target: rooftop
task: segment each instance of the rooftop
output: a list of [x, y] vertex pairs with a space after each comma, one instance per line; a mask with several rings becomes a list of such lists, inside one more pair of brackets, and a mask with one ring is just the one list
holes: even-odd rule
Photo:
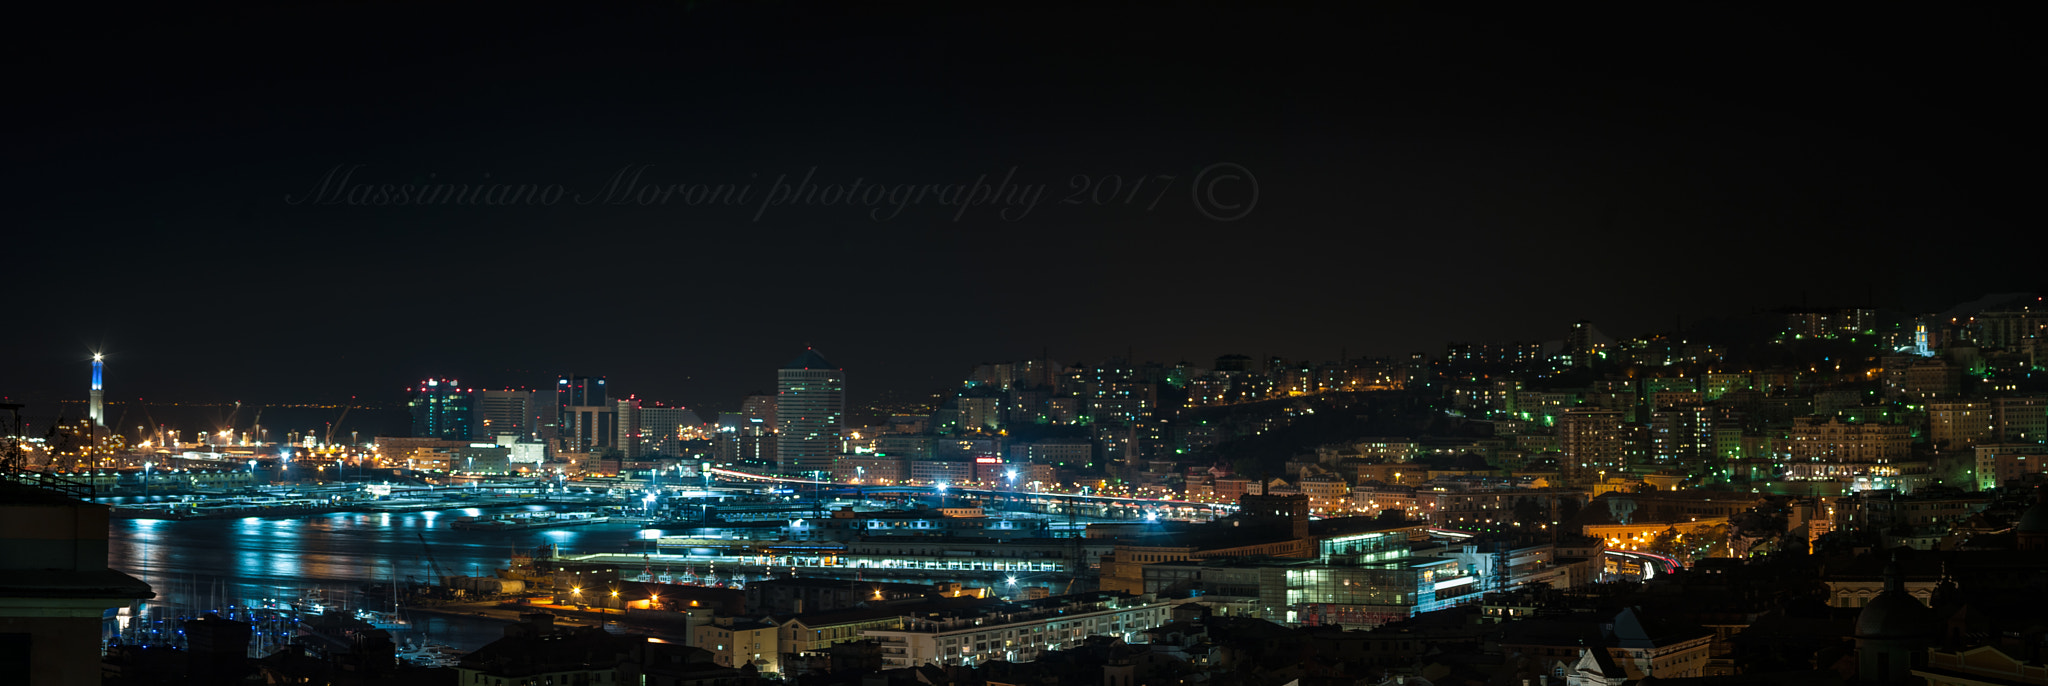
[[840, 368], [830, 363], [812, 348], [807, 348], [803, 353], [783, 366], [782, 369], [789, 370], [839, 370]]

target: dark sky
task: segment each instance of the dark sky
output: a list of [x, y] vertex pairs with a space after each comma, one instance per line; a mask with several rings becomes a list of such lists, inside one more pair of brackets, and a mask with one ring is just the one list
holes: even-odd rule
[[[772, 384], [772, 370], [810, 343], [847, 369], [855, 400], [938, 388], [976, 364], [1049, 352], [1062, 362], [1117, 354], [1202, 362], [1227, 352], [1315, 359], [1439, 350], [1445, 340], [1553, 339], [1581, 317], [1618, 336], [1668, 328], [1672, 322], [1810, 301], [1937, 309], [1980, 294], [2040, 288], [2038, 84], [2042, 58], [2026, 22], [1988, 10], [1920, 7], [1797, 15], [1698, 5], [1644, 14], [1433, 14], [1417, 10], [983, 13], [865, 14], [792, 4], [699, 2], [618, 11], [260, 8], [233, 14], [90, 15], [31, 22], [11, 49], [6, 262], [12, 318], [0, 346], [0, 395], [34, 399], [83, 396], [90, 349], [108, 351], [110, 398], [278, 401], [399, 398], [406, 384], [433, 374], [481, 385], [544, 385], [562, 371], [607, 375], [615, 391], [716, 409]], [[814, 183], [908, 187], [989, 182], [1044, 186], [1035, 205], [956, 205], [934, 190], [904, 206], [765, 202], [815, 167]], [[384, 203], [317, 190], [339, 168], [357, 193], [395, 184], [507, 184], [560, 189], [556, 200]], [[718, 184], [749, 188], [741, 203], [599, 201], [614, 174], [646, 164], [641, 185]]]

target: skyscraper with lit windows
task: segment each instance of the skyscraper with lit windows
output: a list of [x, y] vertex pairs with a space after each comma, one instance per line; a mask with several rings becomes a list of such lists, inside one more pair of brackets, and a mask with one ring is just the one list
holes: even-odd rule
[[434, 438], [448, 440], [472, 440], [474, 414], [473, 393], [468, 389], [461, 388], [457, 380], [427, 379], [411, 390], [413, 394], [409, 407], [412, 417], [412, 436], [417, 437]]
[[778, 370], [775, 412], [777, 433], [776, 450], [778, 472], [791, 475], [831, 471], [834, 459], [842, 450], [845, 379], [843, 370], [832, 365], [813, 349], [808, 350]]

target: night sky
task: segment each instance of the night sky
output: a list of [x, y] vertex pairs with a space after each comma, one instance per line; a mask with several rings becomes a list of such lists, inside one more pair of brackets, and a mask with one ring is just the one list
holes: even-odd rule
[[[1118, 355], [1202, 364], [1225, 352], [1313, 359], [1442, 351], [1443, 341], [1556, 340], [1578, 318], [1622, 337], [1697, 319], [1807, 302], [1939, 310], [1983, 294], [2041, 288], [2039, 43], [2013, 15], [1928, 6], [1792, 15], [1696, 4], [1661, 14], [1434, 15], [1412, 10], [984, 13], [866, 14], [792, 4], [677, 4], [609, 13], [265, 8], [235, 14], [83, 15], [16, 26], [6, 183], [9, 326], [0, 343], [0, 394], [33, 402], [84, 396], [91, 350], [107, 351], [110, 400], [398, 401], [406, 384], [434, 375], [486, 386], [545, 386], [560, 372], [608, 375], [614, 391], [719, 410], [773, 384], [773, 369], [812, 344], [847, 371], [854, 401], [929, 394], [981, 363], [1048, 353], [1062, 362]], [[402, 184], [506, 184], [559, 189], [555, 201], [373, 203], [369, 191]], [[939, 186], [908, 205], [766, 201], [815, 167], [814, 185]], [[745, 202], [605, 201], [613, 176], [634, 168], [643, 186], [746, 185]], [[1035, 205], [943, 203], [945, 185], [995, 184], [1014, 169], [1011, 187], [1042, 186]], [[341, 169], [361, 196], [320, 190]]]

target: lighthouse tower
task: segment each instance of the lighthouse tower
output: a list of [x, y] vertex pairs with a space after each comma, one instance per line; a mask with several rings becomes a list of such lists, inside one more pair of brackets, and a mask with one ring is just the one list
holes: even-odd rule
[[92, 363], [92, 378], [90, 390], [89, 411], [89, 418], [95, 428], [105, 428], [104, 416], [102, 379], [103, 373], [103, 354], [94, 353]]

